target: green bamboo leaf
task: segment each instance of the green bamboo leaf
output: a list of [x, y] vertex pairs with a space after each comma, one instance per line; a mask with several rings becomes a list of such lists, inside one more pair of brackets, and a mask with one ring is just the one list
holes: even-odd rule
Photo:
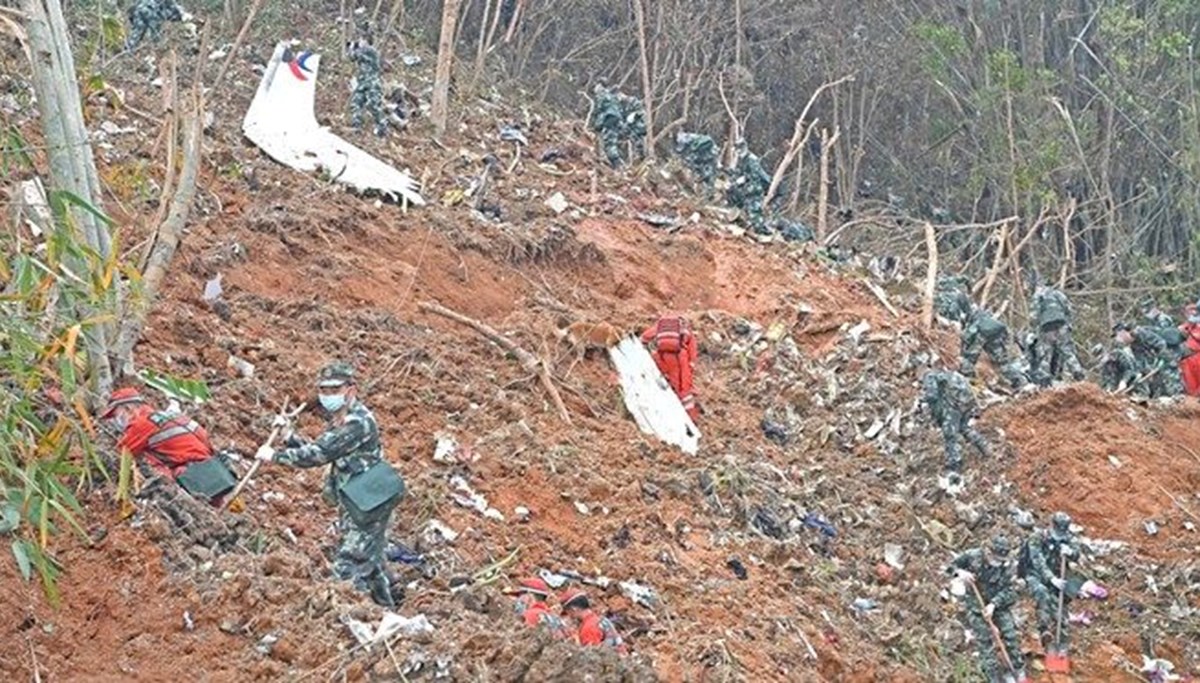
[[200, 403], [210, 400], [211, 395], [206, 383], [202, 381], [176, 377], [147, 368], [142, 370], [138, 375], [146, 385], [159, 390], [169, 397], [179, 400]]
[[19, 539], [12, 541], [11, 548], [15, 558], [20, 572], [26, 581], [32, 580], [32, 566], [28, 552], [27, 542]]
[[58, 500], [52, 499], [48, 499], [50, 504], [59, 515], [82, 537], [86, 539], [89, 538], [88, 534], [78, 522], [75, 516], [61, 504]]
[[12, 533], [20, 525], [20, 511], [18, 506], [8, 501], [0, 503], [0, 534]]
[[49, 195], [49, 201], [56, 215], [65, 216], [70, 204], [91, 214], [104, 223], [109, 227], [113, 227], [116, 223], [110, 218], [90, 203], [77, 195], [66, 190], [54, 190]]

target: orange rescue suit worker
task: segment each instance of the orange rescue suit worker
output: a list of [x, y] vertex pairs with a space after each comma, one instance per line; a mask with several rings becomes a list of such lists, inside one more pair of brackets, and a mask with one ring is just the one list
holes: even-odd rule
[[693, 380], [694, 364], [698, 355], [698, 345], [687, 320], [680, 316], [664, 316], [644, 331], [641, 337], [643, 343], [653, 344], [653, 356], [658, 367], [672, 387], [689, 415], [694, 421], [698, 419], [699, 411], [694, 394]]
[[1181, 374], [1186, 394], [1190, 396], [1200, 396], [1200, 316], [1195, 305], [1189, 305], [1185, 310], [1188, 319], [1178, 327], [1185, 335], [1183, 358], [1180, 362]]
[[587, 595], [581, 591], [567, 591], [561, 598], [563, 615], [578, 622], [577, 641], [582, 646], [607, 646], [622, 654], [627, 654], [627, 649], [622, 638], [609, 619], [601, 616], [591, 609]]
[[185, 415], [155, 410], [133, 387], [115, 390], [100, 418], [114, 424], [121, 433], [117, 445], [118, 451], [128, 451], [139, 463], [143, 463], [156, 473], [174, 480], [191, 464], [208, 460], [214, 453], [205, 429]]
[[518, 596], [515, 601], [515, 611], [528, 627], [545, 627], [552, 633], [555, 638], [566, 639], [569, 635], [566, 626], [562, 619], [552, 613], [546, 602], [551, 592], [546, 582], [538, 578], [529, 578], [521, 581], [517, 590]]

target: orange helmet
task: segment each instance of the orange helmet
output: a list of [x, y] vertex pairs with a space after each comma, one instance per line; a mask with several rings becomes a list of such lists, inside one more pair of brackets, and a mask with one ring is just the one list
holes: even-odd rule
[[527, 593], [536, 595], [543, 598], [547, 598], [551, 595], [551, 590], [546, 582], [539, 578], [527, 578], [520, 581], [518, 591], [522, 593]]
[[107, 405], [101, 415], [101, 419], [107, 419], [111, 417], [120, 406], [145, 403], [145, 399], [142, 397], [137, 389], [132, 387], [126, 387], [115, 390], [110, 397]]

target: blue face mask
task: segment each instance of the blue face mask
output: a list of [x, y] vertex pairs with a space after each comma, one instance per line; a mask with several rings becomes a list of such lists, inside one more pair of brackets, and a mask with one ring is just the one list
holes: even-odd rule
[[334, 413], [341, 409], [346, 404], [346, 396], [343, 394], [335, 394], [327, 395], [321, 394], [319, 398], [320, 403], [324, 409], [330, 413]]

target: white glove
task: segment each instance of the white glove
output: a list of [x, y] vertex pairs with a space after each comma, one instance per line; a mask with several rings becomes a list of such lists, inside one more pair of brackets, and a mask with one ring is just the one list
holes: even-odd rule
[[285, 427], [290, 424], [290, 420], [283, 415], [279, 414], [274, 417], [272, 424], [273, 427]]
[[185, 11], [181, 15], [181, 22], [184, 23], [192, 22], [194, 20], [194, 16], [190, 13]]
[[273, 461], [276, 452], [274, 448], [268, 445], [262, 445], [257, 451], [255, 455], [255, 459], [264, 462], [269, 462]]
[[1051, 585], [1057, 590], [1061, 592], [1065, 585], [1064, 579], [1057, 577], [1052, 577], [1050, 581]]
[[958, 569], [955, 574], [957, 578], [963, 581], [973, 583], [975, 582], [975, 575], [967, 570]]
[[994, 613], [995, 609], [995, 605], [989, 602], [985, 606], [983, 612], [986, 619], [991, 619]]

